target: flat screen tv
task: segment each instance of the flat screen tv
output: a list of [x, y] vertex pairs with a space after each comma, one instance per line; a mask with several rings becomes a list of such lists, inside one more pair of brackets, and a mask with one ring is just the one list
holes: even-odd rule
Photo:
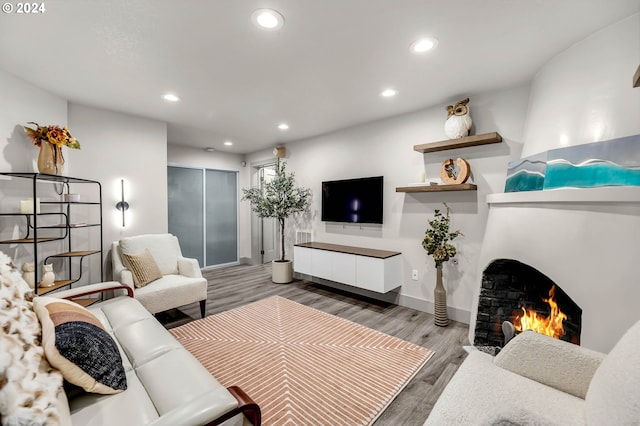
[[383, 176], [322, 182], [322, 211], [321, 220], [331, 222], [383, 224]]

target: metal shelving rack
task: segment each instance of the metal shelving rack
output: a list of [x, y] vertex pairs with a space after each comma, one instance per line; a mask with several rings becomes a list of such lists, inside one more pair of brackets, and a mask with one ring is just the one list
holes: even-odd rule
[[[36, 213], [0, 213], [0, 216], [24, 216], [26, 220], [26, 233], [23, 238], [0, 241], [0, 244], [33, 244], [33, 250], [35, 267], [35, 287], [37, 295], [42, 295], [77, 282], [81, 279], [83, 271], [83, 263], [84, 257], [100, 253], [100, 282], [104, 277], [103, 254], [102, 203], [102, 190], [100, 182], [86, 179], [39, 173], [3, 172], [0, 176], [29, 179], [32, 181], [32, 191], [33, 207], [31, 211]], [[58, 212], [47, 212], [37, 213], [37, 205], [38, 191], [37, 182], [47, 182], [63, 184], [62, 194], [70, 194], [70, 184], [90, 184], [97, 186], [99, 202], [76, 201], [41, 201], [40, 206], [53, 205], [62, 206], [64, 211]], [[41, 278], [39, 269], [39, 245], [51, 241], [67, 241], [67, 251], [46, 256], [44, 263], [53, 258], [67, 258], [68, 279], [55, 281], [53, 286], [45, 287], [40, 287]], [[72, 230], [99, 226], [100, 236], [100, 250], [91, 250], [73, 251]], [[71, 208], [76, 205], [99, 206], [99, 223], [89, 223], [75, 224], [71, 222]], [[38, 226], [38, 218], [52, 215], [60, 215], [64, 222], [57, 225]], [[39, 236], [39, 230], [43, 235], [45, 230], [56, 230], [64, 230], [64, 234], [56, 237], [46, 236]], [[79, 269], [77, 277], [73, 279], [72, 258], [79, 258]], [[85, 305], [90, 303], [93, 299], [87, 299]]]

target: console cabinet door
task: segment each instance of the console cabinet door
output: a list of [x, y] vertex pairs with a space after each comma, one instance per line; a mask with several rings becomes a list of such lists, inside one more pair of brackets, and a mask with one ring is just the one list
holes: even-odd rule
[[333, 281], [350, 285], [356, 285], [356, 256], [351, 254], [333, 252]]
[[357, 256], [356, 263], [356, 286], [362, 288], [369, 290], [384, 293], [384, 260], [382, 259], [361, 256]]
[[294, 246], [294, 262], [293, 260], [294, 267], [294, 271], [300, 273], [310, 275], [312, 274], [312, 269], [311, 265], [312, 259], [312, 249], [302, 247]]
[[329, 280], [333, 280], [333, 263], [332, 261], [334, 252], [323, 250], [312, 250], [312, 271], [311, 275]]

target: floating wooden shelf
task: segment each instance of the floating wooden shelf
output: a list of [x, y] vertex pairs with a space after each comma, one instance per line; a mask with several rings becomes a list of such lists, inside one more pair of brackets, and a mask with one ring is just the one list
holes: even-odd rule
[[[91, 224], [83, 223], [73, 224], [69, 224], [68, 228], [80, 228], [91, 227], [100, 226], [100, 224]], [[55, 225], [39, 226], [38, 229], [66, 229], [68, 225], [64, 224], [57, 224]]]
[[[36, 241], [32, 238], [26, 238], [22, 239], [6, 240], [0, 241], [0, 244], [14, 244], [29, 243], [33, 243]], [[37, 239], [37, 243], [52, 241], [60, 240], [63, 238], [50, 237], [46, 237], [48, 238], [39, 238]]]
[[496, 132], [489, 133], [441, 141], [416, 145], [414, 145], [414, 150], [423, 153], [428, 153], [452, 149], [498, 143], [502, 143], [502, 137]]
[[40, 205], [41, 204], [62, 205], [92, 205], [101, 204], [98, 202], [94, 202], [74, 201], [41, 201]]
[[82, 257], [101, 252], [98, 250], [90, 250], [88, 251], [73, 251], [61, 253], [56, 254], [48, 256], [48, 258], [55, 257]]
[[452, 185], [431, 185], [417, 186], [397, 187], [396, 192], [414, 193], [423, 192], [433, 192], [456, 191], [477, 191], [477, 185], [473, 184], [454, 184]]
[[37, 291], [37, 295], [42, 295], [65, 286], [73, 283], [75, 281], [71, 280], [61, 280], [59, 281], [54, 281], [54, 285], [47, 287], [42, 287], [38, 286]]

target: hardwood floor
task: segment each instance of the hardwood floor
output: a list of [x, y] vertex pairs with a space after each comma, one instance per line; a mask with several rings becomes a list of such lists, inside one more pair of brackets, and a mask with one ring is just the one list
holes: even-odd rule
[[[468, 325], [455, 322], [444, 328], [435, 326], [432, 315], [408, 308], [364, 298], [327, 287], [301, 280], [297, 280], [290, 284], [275, 284], [270, 281], [271, 270], [269, 265], [248, 266], [243, 265], [205, 271], [203, 275], [209, 280], [207, 315], [211, 315], [247, 304], [274, 295], [278, 295], [297, 302], [434, 350], [434, 355], [385, 411], [373, 425], [380, 426], [401, 426], [422, 425], [441, 392], [466, 356], [463, 345], [468, 345]], [[168, 329], [200, 318], [199, 305], [195, 303], [180, 309], [157, 315], [159, 319]]]

